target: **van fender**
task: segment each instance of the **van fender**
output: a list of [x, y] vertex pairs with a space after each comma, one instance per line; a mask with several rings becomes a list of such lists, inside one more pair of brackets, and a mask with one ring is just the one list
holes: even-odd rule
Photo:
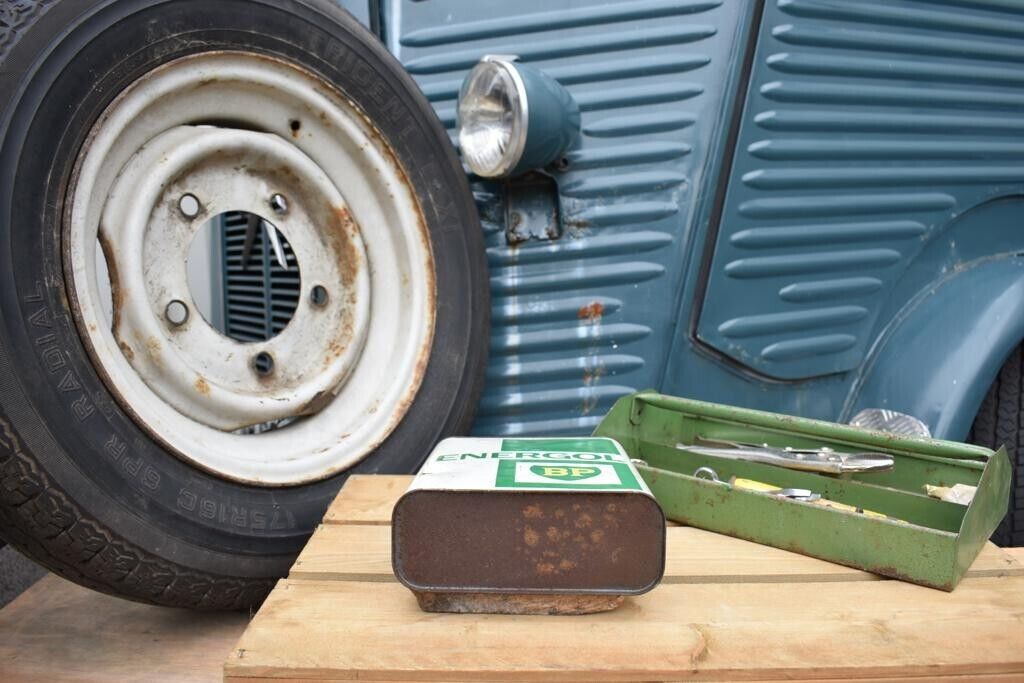
[[938, 439], [963, 440], [967, 435], [983, 399], [1006, 359], [1024, 337], [1024, 253], [1010, 252], [958, 264], [909, 302], [880, 336], [846, 402], [842, 415], [844, 422], [864, 408], [888, 408], [922, 419]]

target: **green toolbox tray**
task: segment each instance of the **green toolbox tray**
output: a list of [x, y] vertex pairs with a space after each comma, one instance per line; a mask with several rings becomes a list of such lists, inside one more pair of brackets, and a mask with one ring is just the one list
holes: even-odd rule
[[[1003, 448], [997, 452], [965, 444], [865, 430], [854, 427], [642, 392], [619, 400], [594, 432], [618, 440], [632, 458], [644, 461], [637, 466], [668, 518], [674, 521], [948, 591], [953, 590], [1006, 513], [1010, 482], [1010, 463]], [[873, 451], [893, 455], [896, 464], [891, 471], [834, 475], [792, 470], [770, 465], [700, 455], [678, 449], [677, 444], [690, 445], [700, 439], [808, 448], [827, 446], [839, 452]], [[886, 515], [880, 518], [729, 486], [732, 477], [756, 480], [784, 488], [810, 489], [826, 499]], [[978, 487], [969, 507], [927, 496], [925, 484], [944, 486], [963, 484]], [[699, 467], [710, 467], [718, 474], [719, 482], [693, 476]]]

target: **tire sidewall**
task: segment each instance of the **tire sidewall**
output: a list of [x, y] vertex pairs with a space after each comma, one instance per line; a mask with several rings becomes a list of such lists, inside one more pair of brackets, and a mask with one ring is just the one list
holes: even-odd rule
[[349, 473], [302, 487], [267, 489], [234, 483], [201, 471], [163, 449], [122, 410], [97, 373], [80, 338], [69, 306], [62, 264], [60, 231], [69, 178], [87, 134], [108, 103], [129, 84], [155, 66], [195, 52], [242, 47], [298, 64], [332, 82], [375, 123], [407, 174], [424, 213], [435, 259], [437, 318], [433, 347], [421, 388], [403, 421], [377, 451], [349, 472], [409, 472], [417, 466], [435, 440], [466, 423], [465, 402], [476, 402], [486, 338], [486, 271], [476, 214], [464, 176], [440, 125], [423, 98], [408, 95], [413, 84], [378, 43], [348, 15], [329, 2], [136, 0], [65, 2], [41, 3], [36, 21], [3, 56], [5, 68], [23, 68], [23, 79], [0, 81], [0, 95], [11, 103], [1, 115], [5, 132], [0, 160], [0, 420], [10, 424], [32, 456], [64, 492], [103, 525], [137, 546], [203, 571], [240, 576], [276, 576], [284, 572]]

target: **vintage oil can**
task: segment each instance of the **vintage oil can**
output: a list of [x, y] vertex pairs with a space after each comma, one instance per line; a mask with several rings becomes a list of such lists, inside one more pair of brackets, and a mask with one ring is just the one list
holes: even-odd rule
[[437, 612], [474, 612], [524, 614], [581, 614], [615, 609], [626, 596], [642, 594], [654, 588], [663, 575], [665, 558], [665, 518], [657, 502], [620, 445], [608, 437], [544, 439], [448, 438], [437, 445], [406, 493], [395, 506], [392, 521], [392, 559], [395, 576], [415, 594], [422, 610]]

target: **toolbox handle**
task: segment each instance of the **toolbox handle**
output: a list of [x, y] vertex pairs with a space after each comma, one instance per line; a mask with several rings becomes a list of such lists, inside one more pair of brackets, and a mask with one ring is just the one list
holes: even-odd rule
[[703, 419], [709, 418], [763, 428], [777, 433], [780, 420], [784, 423], [788, 433], [814, 438], [819, 438], [833, 444], [841, 444], [854, 448], [869, 446], [891, 452], [918, 455], [925, 455], [961, 461], [978, 460], [982, 467], [995, 453], [983, 447], [917, 436], [894, 434], [807, 418], [788, 416], [750, 409], [716, 404], [668, 396], [652, 391], [633, 395], [630, 413], [630, 423], [635, 426], [640, 424], [640, 416], [645, 405], [666, 409]]

